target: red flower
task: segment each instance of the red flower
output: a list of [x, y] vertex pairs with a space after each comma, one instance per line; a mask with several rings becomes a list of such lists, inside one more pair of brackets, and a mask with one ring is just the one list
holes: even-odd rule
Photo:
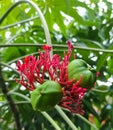
[[17, 69], [20, 73], [22, 79], [20, 80], [22, 81], [17, 81], [28, 89], [31, 90], [35, 89], [34, 83], [35, 81], [35, 76], [36, 78], [35, 73], [35, 72], [37, 65], [38, 62], [37, 61], [35, 57], [33, 56], [27, 56], [23, 61], [23, 62], [22, 64], [19, 60], [17, 63]]
[[84, 115], [84, 110], [82, 109], [83, 105], [82, 104], [82, 100], [86, 91], [86, 89], [79, 86], [81, 79], [77, 82], [75, 83], [73, 83], [73, 81], [68, 82], [65, 86], [64, 84], [63, 91], [63, 97], [59, 105], [60, 105], [65, 108], [69, 109], [70, 111], [74, 113], [78, 113], [82, 115], [83, 113]]
[[44, 51], [45, 49], [46, 53], [48, 50], [48, 52], [52, 50], [52, 47], [47, 45], [43, 45], [42, 47]]
[[43, 84], [45, 80], [45, 76], [47, 73], [51, 81], [52, 80], [57, 81], [62, 87], [63, 97], [59, 104], [61, 106], [68, 109], [72, 112], [74, 113], [78, 113], [83, 114], [84, 112], [82, 109], [82, 100], [86, 91], [86, 89], [79, 86], [80, 83], [82, 79], [81, 79], [75, 83], [73, 80], [69, 80], [68, 77], [67, 67], [69, 63], [70, 55], [71, 57], [73, 47], [70, 41], [67, 41], [68, 47], [68, 53], [64, 53], [64, 57], [62, 60], [61, 58], [58, 54], [54, 54], [52, 58], [50, 58], [50, 52], [52, 48], [51, 46], [45, 45], [42, 47], [44, 51], [45, 52], [40, 52], [38, 57], [36, 60], [36, 57], [32, 56], [27, 56], [22, 62], [18, 61], [17, 65], [17, 69], [20, 73], [21, 77], [21, 80], [17, 82], [24, 86], [29, 90], [33, 91], [36, 87], [35, 88], [36, 83], [38, 83]]

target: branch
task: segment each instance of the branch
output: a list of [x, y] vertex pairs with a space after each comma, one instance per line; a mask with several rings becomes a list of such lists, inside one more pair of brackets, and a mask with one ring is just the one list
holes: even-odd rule
[[[28, 43], [24, 44], [26, 43], [20, 43], [22, 44], [18, 43], [20, 44], [13, 43], [15, 44], [1, 44], [0, 47], [5, 47], [3, 48], [8, 47], [26, 47], [24, 46], [29, 47], [40, 47], [44, 45], [46, 44], [41, 44], [37, 43], [37, 44]], [[110, 53], [108, 54], [113, 53], [113, 50], [107, 49], [94, 48], [88, 47], [74, 46], [74, 50], [75, 49], [86, 51], [92, 51], [97, 52]], [[63, 49], [68, 48], [68, 46], [67, 45], [59, 44], [53, 44], [52, 46], [53, 48], [60, 47], [58, 48]]]
[[5, 83], [2, 75], [1, 64], [0, 65], [0, 86], [2, 90], [2, 91], [6, 98], [10, 107], [14, 117], [16, 125], [16, 129], [19, 130], [21, 130], [21, 125], [19, 117], [19, 113], [16, 106], [15, 105], [15, 104], [11, 96], [9, 94], [8, 96], [8, 91], [7, 87]]
[[55, 107], [55, 108], [61, 116], [66, 122], [70, 127], [72, 130], [78, 130], [78, 129], [74, 124], [65, 113], [57, 104]]

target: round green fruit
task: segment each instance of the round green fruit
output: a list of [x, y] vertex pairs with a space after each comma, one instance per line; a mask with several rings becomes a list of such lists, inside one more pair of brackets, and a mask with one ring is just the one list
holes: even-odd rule
[[76, 59], [72, 61], [71, 61], [68, 66], [68, 73], [69, 79], [74, 79], [75, 81], [75, 82], [79, 80], [80, 80], [80, 76], [82, 77], [82, 81], [80, 82], [80, 86], [85, 88], [89, 89], [94, 86], [94, 84], [96, 80], [96, 76], [95, 72], [97, 72], [92, 68], [90, 68], [92, 67], [88, 65], [84, 60], [80, 59]]
[[31, 97], [31, 103], [33, 107], [34, 110], [42, 111], [46, 111], [52, 109], [59, 101], [60, 103], [60, 101], [62, 97], [62, 89], [59, 83], [58, 83], [54, 81], [49, 80], [40, 85], [33, 91], [32, 90]]

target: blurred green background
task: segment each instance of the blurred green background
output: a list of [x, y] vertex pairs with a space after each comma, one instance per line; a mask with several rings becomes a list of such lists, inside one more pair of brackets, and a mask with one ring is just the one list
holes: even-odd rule
[[[88, 92], [85, 96], [83, 102], [85, 113], [84, 117], [92, 123], [100, 130], [113, 130], [113, 1], [111, 0], [31, 0], [39, 6], [46, 20], [49, 29], [52, 42], [53, 46], [54, 53], [57, 53], [61, 56], [63, 56], [64, 51], [67, 51], [66, 44], [66, 40], [70, 40], [75, 47], [74, 52], [77, 58], [82, 58], [84, 60], [98, 71], [100, 72], [100, 76], [98, 78], [96, 83], [95, 88]], [[35, 45], [46, 43], [46, 39], [41, 21], [38, 16], [35, 9], [27, 3], [22, 3], [16, 7], [6, 16], [4, 20], [0, 19], [0, 56], [2, 71], [4, 78], [6, 84], [9, 92], [16, 92], [24, 95], [29, 97], [29, 91], [25, 89], [21, 86], [16, 83], [14, 79], [15, 77], [18, 78], [18, 75], [15, 71], [16, 66], [15, 66], [18, 59], [22, 59], [24, 56], [32, 54], [37, 55], [38, 49], [41, 49], [41, 47]], [[23, 98], [15, 94], [11, 94], [11, 98], [12, 98], [17, 108], [19, 115], [20, 122], [22, 126], [22, 130], [54, 130], [53, 126], [46, 120], [40, 112], [34, 112], [30, 104]], [[2, 92], [2, 86], [0, 83], [0, 130], [14, 130], [16, 129], [14, 117], [6, 98], [5, 97]], [[65, 112], [68, 116], [77, 127], [82, 130], [95, 130], [90, 125], [77, 116], [65, 110]], [[52, 110], [48, 112], [49, 114], [61, 128], [63, 130], [72, 130], [65, 122], [55, 109]], [[0, 18], [1, 18], [10, 6], [14, 4], [18, 0], [0, 0]], [[13, 46], [13, 44], [23, 45], [26, 44], [31, 44], [36, 46]], [[63, 44], [63, 47], [58, 46]]]

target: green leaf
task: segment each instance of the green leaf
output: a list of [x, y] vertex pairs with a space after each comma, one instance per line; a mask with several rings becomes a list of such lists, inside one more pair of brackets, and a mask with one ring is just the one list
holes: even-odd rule
[[22, 55], [20, 53], [18, 49], [19, 48], [14, 47], [10, 48], [10, 47], [6, 49], [3, 51], [3, 61], [6, 62], [7, 62], [16, 58]]
[[[99, 70], [104, 66], [105, 62], [108, 62], [105, 60], [109, 57], [107, 56], [113, 55], [110, 53], [105, 53], [98, 58], [97, 66], [97, 70]], [[112, 50], [113, 49], [113, 45], [112, 45], [107, 49]]]

